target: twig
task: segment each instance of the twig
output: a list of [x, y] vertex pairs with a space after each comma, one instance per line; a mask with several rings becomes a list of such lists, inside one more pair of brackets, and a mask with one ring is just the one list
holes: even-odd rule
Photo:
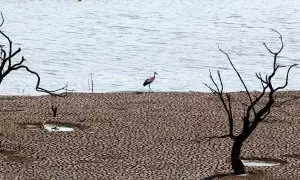
[[94, 85], [92, 76], [92, 72], [91, 74], [91, 82], [92, 90], [92, 94], [94, 91]]
[[90, 92], [90, 83], [89, 82], [90, 80], [88, 78], [88, 82], [89, 94]]
[[2, 12], [0, 12], [2, 21], [0, 24], [0, 28], [4, 23], [4, 18]]

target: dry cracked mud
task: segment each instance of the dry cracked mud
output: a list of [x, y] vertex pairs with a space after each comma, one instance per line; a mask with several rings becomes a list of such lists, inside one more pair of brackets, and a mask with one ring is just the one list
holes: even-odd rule
[[[281, 162], [287, 162], [279, 166], [265, 167], [247, 167], [247, 171], [252, 172], [247, 176], [220, 176], [230, 173], [230, 153], [232, 142], [228, 139], [207, 139], [206, 137], [224, 135], [227, 131], [226, 115], [217, 97], [210, 93], [200, 93], [190, 92], [188, 93], [106, 93], [92, 94], [76, 93], [63, 97], [40, 96], [36, 97], [0, 96], [0, 103], [0, 138], [1, 142], [0, 151], [0, 179], [44, 179], [111, 179], [115, 180], [128, 179], [181, 179], [192, 180], [216, 177], [213, 179], [300, 179], [300, 113], [299, 109], [300, 99], [300, 92], [279, 92], [276, 104], [281, 106], [275, 107], [267, 120], [259, 125], [251, 137], [245, 143], [241, 155], [246, 159], [256, 158], [277, 160]], [[245, 93], [241, 92], [232, 93], [232, 100], [234, 116], [238, 118], [235, 125], [236, 129], [241, 126], [240, 120], [244, 110], [242, 102], [247, 102]], [[70, 132], [50, 132], [42, 128], [43, 123], [65, 124], [80, 127]], [[51, 107], [53, 105], [58, 108], [56, 117], [53, 117]]]

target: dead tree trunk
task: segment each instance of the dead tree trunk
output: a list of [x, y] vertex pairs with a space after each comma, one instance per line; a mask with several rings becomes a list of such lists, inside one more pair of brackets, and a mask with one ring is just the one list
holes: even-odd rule
[[[20, 69], [24, 69], [28, 72], [35, 75], [37, 78], [36, 90], [40, 92], [42, 92], [55, 96], [61, 96], [64, 94], [55, 94], [59, 91], [65, 89], [65, 87], [51, 91], [40, 87], [40, 77], [38, 73], [34, 71], [33, 71], [25, 65], [23, 65], [24, 60], [26, 59], [22, 56], [21, 60], [17, 63], [12, 63], [12, 58], [20, 52], [21, 52], [21, 48], [19, 48], [15, 51], [13, 51], [12, 42], [8, 36], [0, 29], [0, 35], [1, 34], [8, 42], [8, 50], [4, 48], [6, 46], [0, 43], [0, 84], [7, 75], [13, 71], [19, 70]], [[4, 19], [2, 14], [0, 11], [1, 16], [0, 27], [4, 24]]]
[[234, 141], [232, 148], [231, 157], [232, 168], [234, 172], [234, 173], [238, 174], [242, 174], [245, 173], [245, 168], [240, 158], [241, 150], [242, 146], [244, 141], [242, 140], [236, 140], [238, 141]]
[[[232, 112], [231, 98], [229, 93], [224, 94], [223, 89], [223, 84], [220, 73], [221, 72], [217, 71], [219, 82], [219, 86], [216, 82], [212, 76], [210, 71], [210, 77], [215, 87], [215, 88], [210, 87], [209, 85], [205, 84], [215, 95], [219, 97], [225, 111], [226, 111], [229, 128], [229, 133], [226, 135], [218, 137], [209, 137], [212, 138], [224, 138], [228, 137], [232, 139], [233, 143], [231, 155], [231, 161], [232, 169], [235, 174], [241, 174], [245, 173], [245, 168], [240, 158], [242, 147], [244, 142], [252, 133], [260, 122], [261, 122], [268, 116], [275, 101], [275, 95], [277, 91], [285, 88], [288, 84], [288, 78], [290, 70], [298, 64], [293, 64], [288, 67], [287, 73], [285, 78], [285, 82], [282, 86], [274, 87], [272, 81], [278, 69], [285, 67], [277, 63], [277, 58], [284, 46], [283, 43], [282, 36], [277, 30], [271, 30], [278, 34], [281, 42], [281, 47], [279, 51], [275, 52], [271, 51], [265, 43], [264, 44], [265, 48], [274, 56], [273, 63], [273, 69], [270, 75], [265, 75], [264, 79], [260, 73], [256, 74], [257, 78], [260, 80], [262, 87], [262, 91], [257, 97], [253, 98], [250, 94], [240, 74], [235, 67], [232, 62], [228, 54], [219, 48], [220, 51], [226, 55], [232, 67], [235, 71], [240, 80], [244, 87], [249, 101], [244, 115], [242, 120], [243, 126], [242, 131], [238, 134], [234, 132], [234, 118]], [[263, 102], [260, 100], [264, 97], [268, 98], [266, 102]], [[260, 102], [263, 105], [256, 109], [256, 105]], [[267, 94], [266, 91], [270, 91]]]

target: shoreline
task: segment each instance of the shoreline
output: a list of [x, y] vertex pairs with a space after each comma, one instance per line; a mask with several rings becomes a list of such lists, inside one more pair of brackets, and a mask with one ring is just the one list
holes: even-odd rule
[[[128, 94], [132, 93], [133, 94], [146, 94], [150, 93], [150, 94], [154, 93], [159, 94], [179, 94], [183, 93], [183, 94], [187, 93], [212, 94], [212, 92], [208, 90], [209, 91], [156, 91], [152, 92], [144, 91], [118, 91], [100, 92], [75, 92], [77, 91], [72, 92], [68, 92], [69, 95], [74, 94], [122, 94], [120, 93]], [[50, 96], [49, 94], [37, 92], [38, 93], [39, 93], [38, 95], [26, 94], [28, 95], [8, 94], [0, 94], [0, 98], [3, 97], [7, 96], [18, 97], [33, 97]], [[247, 92], [244, 90], [240, 90], [242, 91], [224, 91], [224, 93], [234, 93], [232, 94], [239, 93], [243, 93]], [[291, 90], [287, 89], [286, 91], [285, 89], [277, 92], [277, 93], [286, 92], [300, 92], [300, 90]], [[253, 90], [255, 91], [249, 91], [249, 93], [259, 93], [262, 91]], [[60, 93], [58, 94], [63, 94], [64, 92]]]

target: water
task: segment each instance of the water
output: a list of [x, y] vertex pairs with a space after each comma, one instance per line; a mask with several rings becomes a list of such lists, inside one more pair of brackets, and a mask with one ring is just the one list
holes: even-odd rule
[[72, 127], [60, 125], [52, 124], [45, 124], [43, 125], [44, 129], [45, 129], [50, 132], [67, 132], [74, 131], [74, 128]]
[[244, 166], [253, 167], [265, 167], [274, 166], [278, 166], [282, 164], [278, 162], [265, 161], [257, 160], [242, 160], [242, 162]]
[[[226, 91], [236, 91], [243, 90], [242, 86], [224, 55], [218, 51], [217, 45], [227, 52], [245, 80], [250, 90], [261, 90], [261, 85], [255, 76], [255, 72], [270, 73], [272, 58], [261, 43], [266, 42], [274, 51], [281, 46], [277, 34], [269, 30], [273, 27], [283, 35], [285, 47], [279, 60], [280, 64], [288, 64], [299, 63], [300, 57], [300, 2], [296, 0], [283, 1], [279, 0], [252, 1], [248, 0], [166, 0], [162, 1], [156, 0], [84, 0], [80, 2], [73, 0], [17, 0], [9, 1], [1, 0], [0, 9], [4, 13], [5, 21], [2, 30], [6, 32], [14, 42], [14, 48], [22, 47], [22, 51], [13, 61], [18, 62], [23, 55], [27, 60], [24, 64], [39, 73], [42, 79], [41, 86], [49, 89], [53, 89], [61, 87], [68, 83], [70, 89], [74, 89], [78, 92], [89, 92], [88, 82], [92, 72], [95, 92], [136, 91], [147, 91], [147, 87], [142, 86], [145, 79], [155, 71], [159, 74], [152, 86], [153, 91], [210, 91], [202, 84], [211, 82], [209, 78], [209, 68], [214, 74], [217, 69], [221, 71]], [[24, 71], [11, 73], [3, 82], [0, 87], [0, 94], [22, 94], [41, 95], [34, 90], [36, 78]], [[290, 83], [287, 89], [299, 89], [300, 70], [297, 68], [292, 71]], [[278, 83], [282, 82], [285, 71], [278, 71]]]

